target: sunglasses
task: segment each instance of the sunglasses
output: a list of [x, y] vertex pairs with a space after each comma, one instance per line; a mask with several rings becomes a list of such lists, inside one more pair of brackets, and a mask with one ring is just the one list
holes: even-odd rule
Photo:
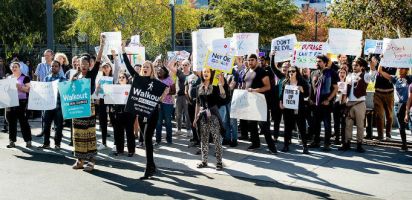
[[292, 73], [296, 73], [296, 70], [289, 70], [288, 72], [289, 74]]
[[119, 79], [126, 79], [126, 77], [124, 76], [119, 76]]

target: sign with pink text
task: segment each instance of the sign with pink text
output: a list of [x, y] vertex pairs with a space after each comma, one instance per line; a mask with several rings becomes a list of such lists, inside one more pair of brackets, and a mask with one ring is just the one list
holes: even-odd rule
[[412, 38], [389, 39], [387, 39], [386, 37], [383, 41], [383, 57], [380, 64], [385, 67], [402, 68], [408, 68], [412, 67]]
[[328, 46], [326, 43], [322, 42], [297, 42], [295, 45], [294, 49], [293, 58], [292, 64], [300, 68], [316, 68], [316, 56], [323, 54], [326, 55], [326, 54], [328, 50]]

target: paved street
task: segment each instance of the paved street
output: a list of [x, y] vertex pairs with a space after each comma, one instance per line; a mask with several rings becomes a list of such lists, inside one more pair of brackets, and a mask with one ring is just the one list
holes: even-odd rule
[[[5, 149], [8, 139], [8, 134], [0, 133], [0, 177], [1, 199], [137, 199], [158, 199], [159, 197], [172, 199], [281, 199], [285, 198], [300, 199], [409, 199], [412, 190], [409, 186], [412, 182], [412, 155], [399, 152], [398, 149], [373, 146], [366, 146], [367, 153], [359, 154], [353, 151], [339, 152], [334, 148], [333, 152], [325, 153], [314, 149], [311, 155], [302, 155], [300, 146], [293, 145], [291, 153], [268, 154], [263, 147], [255, 152], [244, 151], [248, 147], [248, 142], [242, 142], [237, 148], [225, 148], [223, 157], [225, 170], [221, 172], [214, 170], [213, 144], [209, 157], [210, 167], [200, 170], [195, 167], [200, 159], [200, 155], [195, 155], [196, 149], [187, 147], [187, 139], [182, 136], [173, 137], [174, 144], [170, 146], [164, 145], [155, 150], [155, 161], [159, 170], [158, 176], [154, 180], [144, 181], [137, 180], [143, 174], [145, 163], [144, 150], [137, 148], [137, 155], [131, 159], [126, 156], [113, 157], [109, 148], [98, 153], [96, 171], [89, 173], [70, 169], [75, 160], [71, 154], [72, 147], [67, 146], [70, 133], [65, 128], [64, 135], [64, 143], [62, 151], [30, 149], [26, 149], [22, 137], [18, 138], [16, 149]], [[38, 120], [30, 122], [34, 135], [40, 132], [40, 124]], [[34, 146], [39, 146], [42, 139], [34, 137]], [[109, 140], [108, 146], [112, 146], [113, 135]], [[97, 138], [100, 142], [100, 132]], [[299, 141], [294, 140], [295, 145]]]

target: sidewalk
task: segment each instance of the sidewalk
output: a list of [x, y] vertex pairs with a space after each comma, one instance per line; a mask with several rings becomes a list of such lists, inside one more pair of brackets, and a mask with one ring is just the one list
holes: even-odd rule
[[[279, 183], [296, 188], [309, 188], [360, 195], [364, 195], [375, 198], [390, 199], [409, 199], [412, 194], [412, 188], [408, 186], [412, 185], [412, 154], [399, 152], [398, 149], [373, 146], [365, 146], [367, 152], [363, 154], [356, 153], [355, 151], [341, 152], [335, 147], [332, 151], [327, 153], [311, 149], [311, 155], [301, 155], [301, 147], [297, 145], [298, 141], [294, 140], [289, 153], [280, 152], [276, 155], [267, 154], [265, 145], [259, 150], [254, 152], [245, 151], [250, 143], [241, 141], [236, 148], [224, 148], [223, 157], [224, 171], [216, 171], [214, 167], [216, 162], [214, 155], [214, 146], [210, 145], [209, 168], [197, 169], [196, 165], [200, 160], [200, 155], [195, 155], [197, 148], [188, 148], [188, 139], [181, 136], [173, 136], [173, 146], [163, 145], [155, 150], [155, 163], [160, 170], [177, 170], [182, 171], [224, 175], [236, 178], [246, 178], [252, 180], [259, 180]], [[0, 151], [32, 151], [38, 153], [64, 155], [71, 158], [72, 147], [68, 146], [70, 134], [67, 127], [64, 131], [62, 150], [57, 152], [53, 150], [26, 149], [20, 134], [16, 144], [18, 148], [10, 150], [5, 148], [8, 142], [8, 134], [0, 133]], [[99, 160], [134, 164], [140, 167], [145, 167], [145, 153], [143, 149], [136, 149], [137, 155], [131, 158], [124, 156], [113, 157], [110, 148], [99, 152], [97, 159], [97, 168], [99, 168]], [[34, 121], [30, 121], [33, 136], [40, 133], [40, 127], [39, 118]], [[37, 148], [42, 142], [42, 138], [33, 137], [33, 146]], [[108, 137], [108, 147], [113, 147], [113, 135], [111, 127], [109, 127], [109, 132], [112, 137]], [[97, 141], [101, 141], [101, 135], [98, 131]], [[395, 131], [393, 135], [395, 139], [400, 135]], [[278, 149], [284, 144], [278, 142]], [[410, 134], [408, 130], [408, 140], [411, 141]], [[52, 148], [55, 144], [51, 140]], [[265, 143], [262, 136], [261, 141]]]

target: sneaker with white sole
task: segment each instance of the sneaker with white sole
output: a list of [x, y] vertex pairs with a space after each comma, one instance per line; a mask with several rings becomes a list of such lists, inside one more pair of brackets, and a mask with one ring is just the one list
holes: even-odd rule
[[102, 144], [100, 144], [97, 148], [98, 152], [99, 151], [106, 149], [106, 146]]

